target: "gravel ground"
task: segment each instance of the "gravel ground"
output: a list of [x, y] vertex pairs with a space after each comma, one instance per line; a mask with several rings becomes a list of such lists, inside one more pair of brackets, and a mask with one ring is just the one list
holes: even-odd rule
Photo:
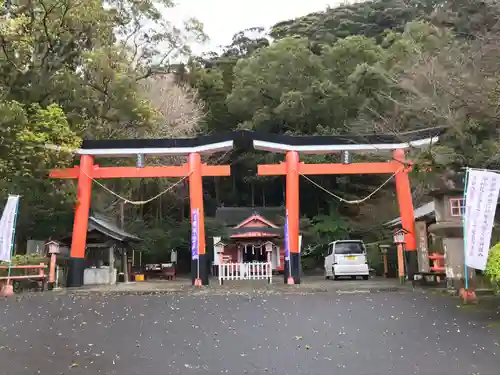
[[418, 374], [433, 375], [500, 375], [500, 319], [493, 307], [486, 312], [477, 307], [460, 307], [457, 299], [427, 293], [406, 291], [350, 294], [320, 293], [288, 294], [246, 293], [206, 294], [184, 293], [148, 295], [29, 295], [16, 299], [0, 300], [0, 375], [115, 374], [125, 375], [256, 374], [311, 375], [315, 374], [356, 375]]

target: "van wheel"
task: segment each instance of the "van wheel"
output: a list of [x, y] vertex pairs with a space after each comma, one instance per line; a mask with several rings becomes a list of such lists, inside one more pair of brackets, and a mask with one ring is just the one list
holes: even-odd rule
[[369, 279], [369, 275], [364, 275], [363, 278], [363, 280], [368, 280]]

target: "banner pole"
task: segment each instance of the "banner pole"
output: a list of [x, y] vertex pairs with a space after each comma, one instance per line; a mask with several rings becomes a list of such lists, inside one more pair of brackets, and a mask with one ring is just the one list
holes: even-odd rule
[[465, 290], [467, 291], [469, 288], [469, 283], [468, 270], [467, 261], [466, 238], [466, 211], [467, 189], [469, 172], [469, 168], [467, 168], [466, 171], [464, 179], [464, 191], [463, 195], [464, 203], [464, 208], [462, 211], [462, 217], [463, 235], [464, 257], [464, 274]]
[[288, 276], [287, 281], [286, 281], [288, 285], [293, 285], [294, 283], [294, 279], [292, 276], [291, 269], [292, 271], [291, 264], [290, 243], [289, 237], [289, 233], [288, 222], [289, 224], [288, 217], [288, 208], [286, 211], [285, 232], [285, 260], [288, 259]]
[[19, 205], [19, 195], [15, 196], [13, 196], [18, 198], [16, 203], [15, 216], [14, 214], [13, 225], [12, 242], [10, 250], [10, 259], [8, 267], [7, 283], [9, 286], [10, 282], [11, 270], [12, 264], [12, 260], [14, 249], [15, 244], [16, 226], [18, 213]]
[[197, 265], [197, 280], [201, 279], [200, 278], [200, 258], [198, 254]]

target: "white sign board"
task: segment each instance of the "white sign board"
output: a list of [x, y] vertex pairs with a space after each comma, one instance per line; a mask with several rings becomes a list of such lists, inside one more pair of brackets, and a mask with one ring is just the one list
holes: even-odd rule
[[10, 262], [11, 258], [14, 234], [15, 222], [19, 200], [19, 196], [9, 196], [0, 221], [0, 261]]
[[222, 246], [218, 245], [217, 245], [221, 240], [221, 236], [215, 236], [217, 237], [213, 237], [213, 245], [214, 243], [213, 250], [214, 248], [213, 255], [213, 265], [219, 265], [220, 263], [221, 251], [223, 256], [223, 250]]
[[468, 181], [466, 193], [465, 232], [465, 261], [467, 266], [484, 271], [486, 267], [495, 215], [496, 207], [498, 199], [500, 187], [500, 174], [488, 171], [476, 170], [469, 170]]

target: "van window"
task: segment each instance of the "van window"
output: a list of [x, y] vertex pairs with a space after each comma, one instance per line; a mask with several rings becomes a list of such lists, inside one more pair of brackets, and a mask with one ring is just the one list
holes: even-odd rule
[[335, 254], [339, 255], [356, 254], [364, 254], [365, 252], [363, 244], [359, 242], [339, 242], [335, 244]]

